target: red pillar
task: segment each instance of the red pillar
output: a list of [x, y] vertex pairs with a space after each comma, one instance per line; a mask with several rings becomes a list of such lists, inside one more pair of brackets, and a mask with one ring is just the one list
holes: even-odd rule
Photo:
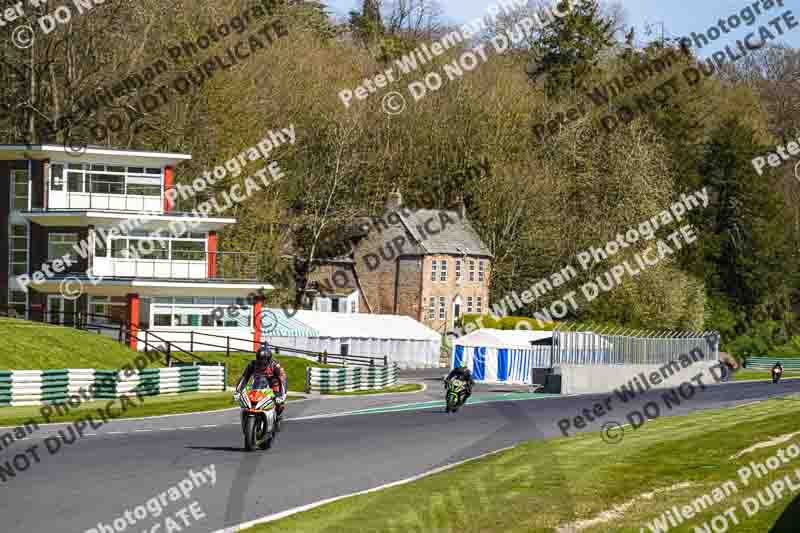
[[136, 350], [138, 345], [137, 340], [139, 329], [139, 308], [140, 300], [138, 294], [127, 294], [127, 321], [130, 326], [130, 331], [129, 344], [132, 349]]
[[264, 297], [262, 296], [256, 296], [255, 299], [253, 308], [254, 324], [254, 351], [258, 350], [261, 344], [262, 326], [261, 322]]
[[174, 206], [174, 202], [170, 199], [173, 198], [167, 194], [170, 189], [171, 191], [173, 184], [173, 168], [167, 165], [164, 169], [164, 212], [167, 213], [171, 212]]
[[217, 265], [216, 261], [217, 257], [217, 234], [214, 230], [208, 233], [208, 241], [207, 246], [208, 252], [207, 256], [208, 266], [208, 278], [215, 278], [217, 274]]

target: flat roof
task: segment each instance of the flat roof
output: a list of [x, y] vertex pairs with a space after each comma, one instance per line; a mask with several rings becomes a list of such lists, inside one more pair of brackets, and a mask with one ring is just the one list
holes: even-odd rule
[[122, 164], [172, 166], [191, 159], [191, 155], [187, 154], [128, 149], [119, 149], [94, 146], [89, 146], [82, 148], [76, 153], [63, 145], [49, 144], [0, 144], [0, 160], [51, 160], [94, 163], [109, 162], [116, 162]]

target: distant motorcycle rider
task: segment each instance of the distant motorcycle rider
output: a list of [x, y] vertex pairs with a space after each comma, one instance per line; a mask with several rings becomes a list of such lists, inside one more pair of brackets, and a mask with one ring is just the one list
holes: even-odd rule
[[783, 371], [782, 363], [779, 361], [773, 366], [772, 371], [773, 383], [777, 383], [782, 375]]
[[284, 410], [287, 390], [287, 377], [284, 370], [273, 356], [272, 348], [265, 342], [255, 353], [256, 359], [248, 364], [236, 386], [236, 394], [240, 395], [247, 385], [252, 376], [253, 381], [252, 389], [259, 390], [271, 388], [275, 394], [276, 414], [279, 420]]
[[462, 365], [453, 369], [448, 375], [445, 380], [445, 388], [452, 378], [459, 379], [465, 382], [464, 397], [464, 403], [471, 395], [474, 381], [470, 370], [464, 365]]

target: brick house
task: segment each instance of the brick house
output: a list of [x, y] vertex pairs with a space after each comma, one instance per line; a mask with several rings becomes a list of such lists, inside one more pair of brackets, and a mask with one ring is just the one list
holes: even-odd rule
[[315, 270], [308, 275], [312, 291], [309, 295], [314, 309], [326, 311], [408, 315], [440, 332], [452, 331], [456, 320], [465, 313], [483, 313], [489, 310], [489, 286], [493, 256], [466, 218], [463, 207], [457, 210], [409, 209], [403, 206], [401, 193], [393, 192], [386, 204], [383, 217], [359, 220], [359, 231], [349, 233], [351, 253], [333, 258], [320, 258], [315, 261]]

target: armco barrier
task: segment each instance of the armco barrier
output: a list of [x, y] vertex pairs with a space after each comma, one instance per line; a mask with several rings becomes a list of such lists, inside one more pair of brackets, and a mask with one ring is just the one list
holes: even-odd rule
[[800, 370], [800, 358], [758, 357], [748, 357], [746, 359], [744, 369], [771, 370], [776, 363], [780, 361], [785, 371], [786, 370]]
[[349, 392], [361, 390], [374, 390], [394, 386], [398, 380], [398, 367], [396, 363], [387, 367], [366, 367], [336, 368], [322, 368], [308, 367], [307, 372], [305, 389], [307, 393], [316, 392], [320, 393], [343, 392]]
[[204, 392], [225, 391], [227, 370], [224, 366], [198, 365], [148, 369], [134, 372], [113, 370], [77, 369], [0, 371], [0, 406], [22, 406], [65, 402], [73, 395], [77, 395], [82, 391], [86, 395], [94, 384], [94, 399], [112, 399], [124, 395], [136, 395], [147, 396], [193, 392]]

